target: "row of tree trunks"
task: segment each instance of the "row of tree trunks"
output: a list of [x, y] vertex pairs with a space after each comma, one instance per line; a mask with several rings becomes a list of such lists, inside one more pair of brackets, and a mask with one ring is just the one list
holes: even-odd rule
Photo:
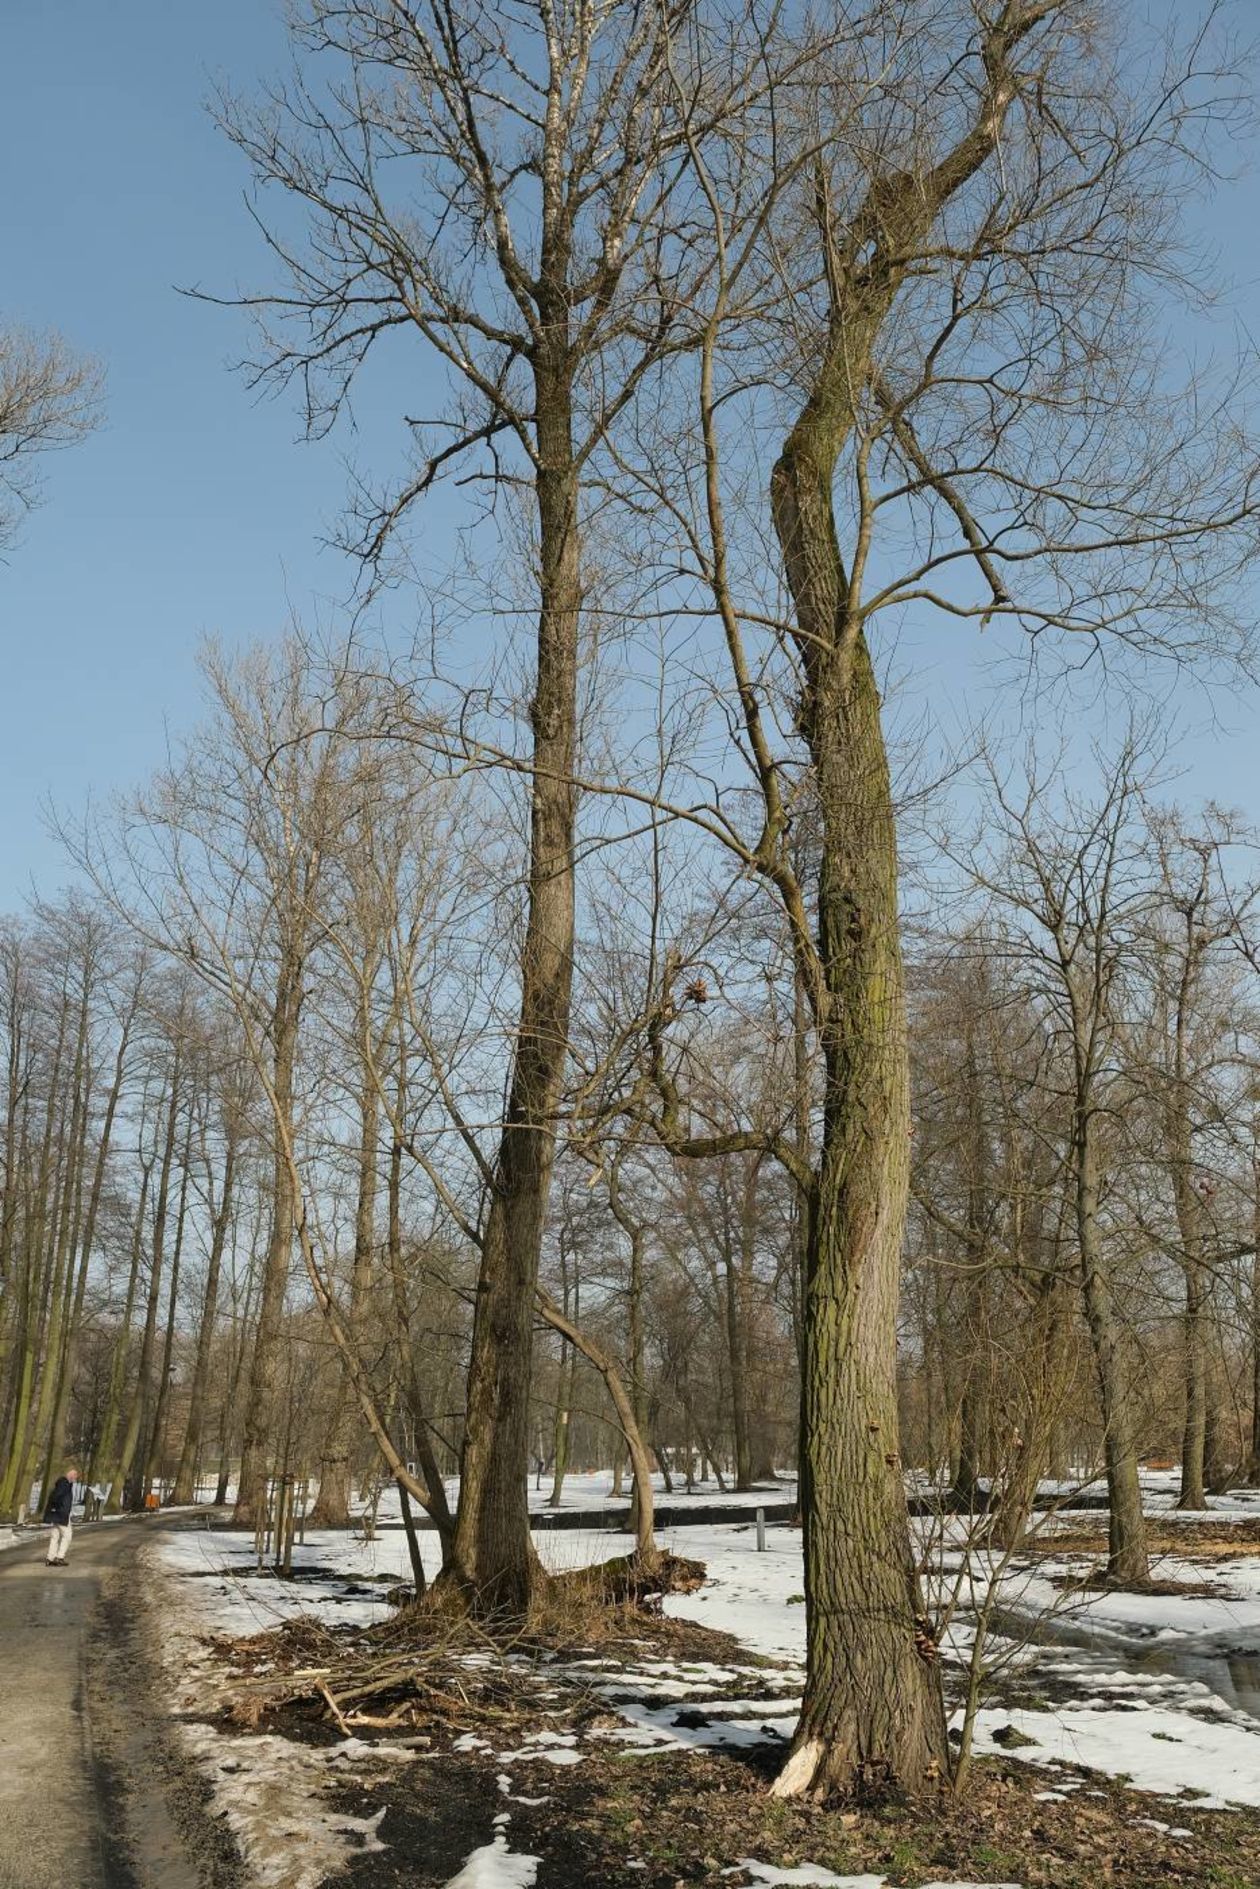
[[[377, 1195], [377, 1153], [380, 1107], [377, 1084], [370, 1070], [364, 1073], [359, 1102], [360, 1126], [355, 1224], [350, 1286], [349, 1329], [353, 1343], [361, 1345], [364, 1311], [371, 1287], [375, 1257], [375, 1226]], [[359, 1426], [354, 1422], [353, 1388], [342, 1370], [325, 1448], [321, 1458], [319, 1492], [310, 1518], [315, 1527], [345, 1527], [350, 1520], [352, 1447]], [[371, 1027], [366, 1018], [360, 1028]]]
[[105, 1508], [108, 1515], [122, 1512], [125, 1490], [136, 1460], [145, 1410], [152, 1400], [153, 1355], [164, 1263], [171, 1188], [181, 1099], [182, 1045], [177, 1039], [170, 1071], [152, 1236], [144, 1326], [136, 1373], [116, 1454], [100, 1463], [101, 1477], [111, 1485]]
[[236, 1527], [254, 1528], [262, 1507], [269, 1470], [270, 1429], [280, 1356], [281, 1327], [290, 1274], [297, 1217], [297, 1201], [285, 1137], [291, 1146], [294, 1126], [294, 1079], [305, 970], [307, 913], [302, 910], [296, 863], [282, 860], [277, 874], [282, 902], [279, 917], [279, 960], [269, 1028], [271, 1104], [274, 1112], [271, 1196], [271, 1226], [263, 1270], [248, 1386], [245, 1401], [239, 1475], [233, 1522]]

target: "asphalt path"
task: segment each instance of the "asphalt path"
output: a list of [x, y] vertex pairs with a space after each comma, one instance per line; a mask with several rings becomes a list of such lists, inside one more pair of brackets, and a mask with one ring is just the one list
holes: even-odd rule
[[146, 1607], [144, 1549], [156, 1530], [180, 1525], [179, 1518], [150, 1518], [77, 1527], [67, 1568], [46, 1568], [47, 1535], [40, 1531], [0, 1556], [0, 1889], [227, 1889], [241, 1879], [231, 1842], [207, 1812], [204, 1788], [176, 1746], [162, 1699], [162, 1676], [155, 1658], [153, 1623]]

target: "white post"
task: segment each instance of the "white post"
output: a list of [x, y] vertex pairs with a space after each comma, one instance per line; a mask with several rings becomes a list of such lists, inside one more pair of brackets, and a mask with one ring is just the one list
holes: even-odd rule
[[757, 1551], [764, 1552], [766, 1547], [766, 1535], [765, 1512], [763, 1508], [757, 1508], [756, 1516]]

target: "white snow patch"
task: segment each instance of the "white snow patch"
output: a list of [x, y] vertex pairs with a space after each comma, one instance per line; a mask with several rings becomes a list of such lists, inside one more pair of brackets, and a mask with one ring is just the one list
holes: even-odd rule
[[1207, 1567], [1186, 1557], [1161, 1555], [1152, 1571], [1163, 1581], [1200, 1585], [1207, 1574], [1219, 1593], [1213, 1596], [1193, 1593], [1147, 1594], [1104, 1589], [1065, 1594], [1063, 1584], [1088, 1571], [1087, 1561], [1046, 1556], [1032, 1569], [1014, 1568], [1003, 1583], [1002, 1611], [1035, 1624], [1085, 1630], [1100, 1646], [1155, 1647], [1208, 1650], [1260, 1635], [1260, 1556], [1240, 1556]]
[[524, 1746], [517, 1750], [498, 1753], [498, 1761], [504, 1765], [523, 1760], [540, 1760], [561, 1768], [582, 1763], [584, 1754], [576, 1748], [576, 1738], [548, 1732], [539, 1732], [527, 1738]]
[[[704, 1725], [678, 1724], [679, 1711], [676, 1705], [652, 1707], [630, 1702], [620, 1704], [617, 1709], [629, 1722], [627, 1733], [635, 1732], [645, 1748], [731, 1749], [752, 1747], [776, 1740], [786, 1742], [795, 1730], [798, 1713], [794, 1710], [784, 1717], [780, 1699], [765, 1701], [761, 1716], [754, 1719], [745, 1715], [729, 1721], [715, 1715], [722, 1710], [720, 1703], [711, 1708], [714, 1715]], [[611, 1733], [607, 1736], [622, 1736], [631, 1742], [627, 1734]], [[752, 1701], [740, 1701], [744, 1707], [752, 1706]]]
[[799, 1885], [803, 1889], [882, 1889], [887, 1879], [882, 1875], [839, 1875], [821, 1866], [809, 1864], [783, 1868], [761, 1863], [751, 1859], [742, 1859], [736, 1870], [724, 1870], [723, 1874], [747, 1873], [754, 1882], [776, 1885]]
[[387, 1849], [377, 1833], [386, 1807], [364, 1819], [333, 1809], [322, 1797], [329, 1783], [329, 1759], [343, 1754], [336, 1748], [310, 1748], [276, 1736], [227, 1737], [201, 1724], [184, 1724], [181, 1729], [210, 1783], [215, 1811], [224, 1815], [258, 1889], [317, 1889], [328, 1877], [346, 1869], [357, 1854]]
[[[1211, 1722], [1159, 1706], [1127, 1711], [1081, 1707], [1062, 1707], [1050, 1712], [985, 1709], [978, 1715], [975, 1746], [977, 1755], [998, 1755], [1038, 1765], [1077, 1764], [1113, 1775], [1125, 1775], [1133, 1789], [1175, 1797], [1189, 1792], [1203, 1808], [1260, 1807], [1260, 1735], [1240, 1722]], [[994, 1741], [992, 1731], [1011, 1723], [1032, 1745], [1006, 1746]]]
[[[1124, 1594], [1096, 1590], [1067, 1598], [1052, 1578], [1081, 1572], [1083, 1564], [1057, 1557], [1013, 1568], [1003, 1600], [1029, 1618], [1087, 1627], [1098, 1648], [1094, 1653], [1030, 1646], [1020, 1654], [1021, 1663], [1054, 1656], [1079, 1698], [1046, 1713], [986, 1709], [981, 1715], [976, 1751], [1048, 1766], [1071, 1762], [1129, 1780], [1135, 1788], [1154, 1793], [1196, 1792], [1205, 1807], [1260, 1806], [1260, 1722], [1228, 1707], [1203, 1682], [1177, 1675], [1104, 1669], [1097, 1653], [1128, 1656], [1145, 1648], [1211, 1653], [1253, 1643], [1260, 1634], [1260, 1556], [1247, 1555], [1210, 1569], [1221, 1596]], [[728, 1632], [754, 1651], [800, 1665], [805, 1657], [805, 1620], [801, 1542], [794, 1530], [772, 1530], [765, 1553], [757, 1551], [751, 1529], [729, 1525], [671, 1531], [666, 1538], [675, 1551], [706, 1561], [710, 1578], [694, 1594], [665, 1597], [665, 1612]], [[714, 1725], [689, 1731], [669, 1724], [677, 1709], [625, 1704], [617, 1708], [661, 1749], [668, 1743], [700, 1745], [751, 1743], [795, 1730], [781, 1715], [794, 1709], [794, 1700], [766, 1699], [763, 1720], [741, 1700], [736, 1724], [718, 1723], [721, 1701], [713, 1702]], [[1012, 1723], [1036, 1744], [1013, 1752], [994, 1743], [988, 1733], [1003, 1723]], [[1192, 1561], [1164, 1559], [1159, 1575], [1201, 1582], [1206, 1570]], [[961, 1619], [949, 1637], [954, 1657], [969, 1646], [972, 1627]], [[1212, 1520], [1228, 1519], [1230, 1511], [1217, 1509]], [[1004, 1660], [1013, 1643], [1001, 1640]]]
[[448, 1881], [445, 1889], [532, 1889], [541, 1859], [528, 1854], [512, 1852], [508, 1847], [506, 1833], [501, 1829], [490, 1844], [481, 1847], [471, 1853], [458, 1875]]
[[530, 1807], [543, 1806], [551, 1801], [550, 1795], [534, 1796], [527, 1796], [513, 1793], [511, 1788], [512, 1780], [508, 1774], [500, 1773], [496, 1780], [499, 1791], [508, 1801]]
[[[840, 1875], [820, 1866], [808, 1864], [785, 1868], [780, 1868], [744, 1858], [736, 1868], [724, 1871], [725, 1876], [745, 1871], [757, 1883], [798, 1886], [802, 1889], [883, 1889], [888, 1880], [883, 1874]], [[927, 1883], [922, 1889], [1022, 1889], [1019, 1884], [978, 1884], [953, 1881]]]

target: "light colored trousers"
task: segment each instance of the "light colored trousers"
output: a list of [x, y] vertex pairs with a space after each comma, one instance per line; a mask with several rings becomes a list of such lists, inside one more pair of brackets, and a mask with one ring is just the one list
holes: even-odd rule
[[68, 1522], [64, 1525], [53, 1524], [51, 1531], [47, 1561], [66, 1560], [68, 1556], [72, 1537], [72, 1525]]

